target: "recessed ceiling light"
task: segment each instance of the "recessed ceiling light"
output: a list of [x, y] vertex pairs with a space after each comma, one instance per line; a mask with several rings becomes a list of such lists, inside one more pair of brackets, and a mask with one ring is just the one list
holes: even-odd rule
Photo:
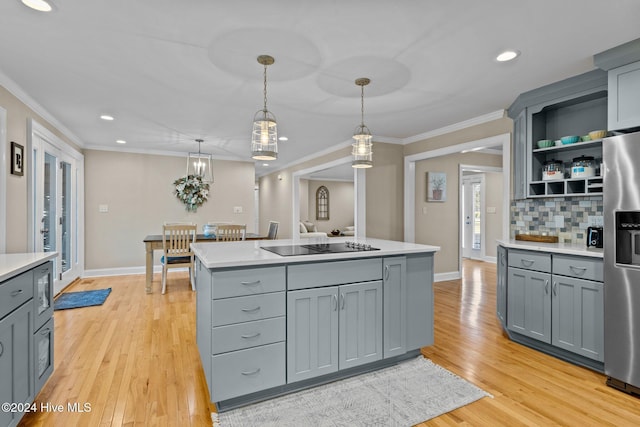
[[280, 141], [288, 141], [288, 137], [284, 136], [282, 136], [278, 138]]
[[48, 1], [44, 0], [21, 0], [24, 5], [35, 10], [43, 12], [48, 12], [52, 10], [52, 6], [51, 5]]
[[270, 165], [268, 163], [264, 163], [263, 162], [262, 166], [266, 167]]
[[103, 120], [108, 121], [113, 121], [115, 117], [108, 115], [104, 114], [106, 115], [102, 115], [99, 117]]
[[116, 143], [121, 144], [126, 144], [126, 141], [124, 140], [118, 139], [120, 140], [116, 140]]
[[496, 57], [496, 60], [500, 62], [504, 62], [509, 61], [514, 59], [520, 55], [520, 52], [516, 50], [506, 50], [502, 52]]

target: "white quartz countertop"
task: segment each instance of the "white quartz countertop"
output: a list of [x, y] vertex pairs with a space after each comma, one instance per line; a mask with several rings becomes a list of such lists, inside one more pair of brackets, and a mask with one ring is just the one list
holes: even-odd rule
[[4, 281], [21, 273], [39, 265], [48, 260], [56, 257], [58, 252], [38, 252], [35, 253], [0, 254], [0, 282]]
[[[290, 240], [292, 239], [243, 241], [237, 242], [206, 242], [191, 244], [195, 254], [207, 268], [218, 268], [242, 266], [261, 265], [318, 261], [324, 261], [408, 254], [417, 253], [431, 253], [441, 250], [435, 246], [369, 238], [339, 237], [338, 238], [310, 239]], [[359, 243], [367, 244], [380, 249], [375, 251], [368, 251], [295, 256], [281, 256], [263, 249], [261, 247], [274, 246], [297, 245], [320, 243], [338, 243], [348, 241], [355, 241]]]
[[498, 244], [508, 248], [512, 248], [519, 249], [546, 252], [562, 254], [593, 257], [596, 258], [603, 258], [603, 249], [591, 247], [587, 248], [584, 244], [558, 243], [547, 243], [524, 241], [511, 239], [509, 240], [497, 240]]

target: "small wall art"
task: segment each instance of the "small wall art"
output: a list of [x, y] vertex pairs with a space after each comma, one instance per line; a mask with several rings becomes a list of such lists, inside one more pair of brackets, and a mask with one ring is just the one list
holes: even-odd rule
[[427, 189], [426, 200], [429, 202], [446, 202], [446, 173], [440, 172], [427, 172], [426, 177], [427, 185]]
[[24, 147], [16, 142], [11, 142], [11, 174], [19, 176], [23, 176], [24, 172]]

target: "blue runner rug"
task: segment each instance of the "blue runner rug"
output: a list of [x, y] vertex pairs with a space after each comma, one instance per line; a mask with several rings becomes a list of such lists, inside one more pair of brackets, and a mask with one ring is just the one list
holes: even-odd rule
[[64, 293], [54, 301], [54, 309], [57, 310], [69, 309], [82, 307], [102, 305], [108, 296], [112, 289], [108, 288], [106, 289], [95, 290], [76, 292], [72, 292]]

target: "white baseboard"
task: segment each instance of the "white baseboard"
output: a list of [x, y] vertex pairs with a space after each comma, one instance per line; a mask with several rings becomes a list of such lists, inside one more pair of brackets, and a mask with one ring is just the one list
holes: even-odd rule
[[459, 271], [456, 271], [452, 272], [440, 273], [434, 274], [434, 282], [448, 281], [461, 279], [461, 272]]
[[495, 264], [497, 263], [497, 257], [487, 256], [486, 255], [483, 259], [484, 262], [487, 262]]
[[[146, 274], [146, 268], [143, 266], [139, 266], [137, 267], [127, 267], [115, 268], [97, 269], [85, 270], [81, 277], [84, 278], [94, 277], [115, 276], [129, 275]], [[153, 269], [153, 273], [162, 273], [162, 266], [156, 265]], [[188, 268], [173, 268], [167, 271], [169, 272], [176, 271], [188, 271]]]

